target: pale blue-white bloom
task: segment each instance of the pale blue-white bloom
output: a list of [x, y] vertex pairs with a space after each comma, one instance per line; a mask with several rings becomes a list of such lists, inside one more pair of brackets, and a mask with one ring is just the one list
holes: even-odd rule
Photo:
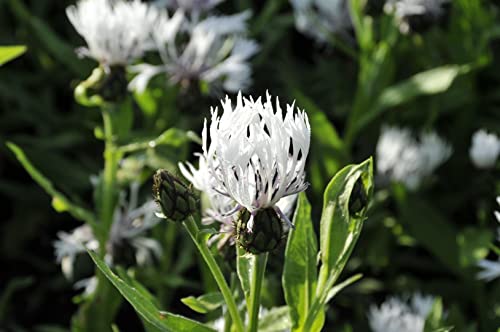
[[77, 4], [69, 6], [66, 10], [67, 16], [78, 33], [85, 39], [87, 46], [79, 49], [79, 55], [90, 57], [105, 66], [126, 65], [142, 57], [143, 53], [153, 47], [151, 32], [155, 29], [159, 13], [157, 9], [137, 0], [132, 1], [118, 0], [79, 0]]
[[472, 139], [472, 144], [469, 151], [469, 155], [473, 164], [478, 168], [483, 168], [485, 169], [494, 167], [498, 157], [500, 153], [500, 140], [494, 133], [488, 133], [485, 129], [480, 129], [473, 134]]
[[399, 28], [402, 33], [408, 33], [411, 29], [411, 19], [418, 16], [425, 17], [429, 21], [437, 21], [444, 13], [444, 5], [450, 2], [450, 0], [387, 0], [384, 9], [387, 13], [393, 13], [399, 23]]
[[329, 34], [344, 33], [353, 25], [349, 13], [348, 0], [290, 0], [294, 11], [296, 29], [316, 39], [321, 42], [327, 42]]
[[183, 9], [184, 11], [198, 14], [204, 11], [209, 11], [220, 3], [225, 0], [156, 0], [155, 3], [157, 6], [164, 7], [175, 10], [179, 9]]
[[227, 214], [246, 208], [252, 216], [248, 224], [252, 226], [253, 217], [260, 209], [273, 208], [284, 220], [289, 221], [277, 204], [282, 198], [299, 193], [307, 188], [308, 184], [305, 180], [305, 166], [310, 144], [310, 128], [307, 115], [304, 111], [294, 111], [294, 104], [287, 106], [285, 116], [277, 99], [274, 105], [268, 93], [264, 103], [261, 99], [245, 98], [239, 93], [234, 108], [228, 96], [222, 103], [222, 115], [217, 108], [213, 109], [210, 127], [205, 123], [202, 135], [204, 156], [209, 174], [214, 178], [213, 190], [234, 200], [237, 206]]
[[384, 126], [376, 147], [377, 167], [378, 173], [382, 175], [387, 176], [394, 181], [401, 182], [409, 189], [414, 190], [418, 188], [425, 177], [429, 176], [432, 172], [449, 158], [452, 152], [451, 146], [447, 143], [434, 132], [430, 132], [421, 134], [419, 142], [414, 138], [410, 130], [406, 128], [392, 127]]
[[435, 298], [431, 296], [426, 296], [416, 293], [408, 300], [397, 297], [391, 297], [379, 306], [374, 305], [370, 307], [368, 317], [370, 326], [373, 332], [424, 332], [425, 321], [432, 308]]
[[132, 67], [132, 71], [138, 73], [129, 86], [132, 90], [143, 91], [146, 87], [151, 78], [161, 73], [165, 73], [171, 83], [185, 85], [193, 81], [200, 80], [206, 82], [212, 90], [222, 89], [229, 92], [235, 92], [248, 87], [251, 83], [251, 68], [248, 60], [258, 51], [259, 47], [256, 42], [244, 37], [247, 32], [247, 21], [250, 17], [249, 11], [227, 16], [209, 16], [201, 20], [195, 19], [179, 8], [171, 18], [167, 14], [161, 15], [159, 27], [153, 34], [154, 39], [163, 64], [161, 65], [142, 64]]

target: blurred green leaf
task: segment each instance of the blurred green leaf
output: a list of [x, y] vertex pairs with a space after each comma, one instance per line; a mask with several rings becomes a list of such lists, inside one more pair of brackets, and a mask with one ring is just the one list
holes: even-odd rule
[[220, 292], [213, 292], [202, 295], [198, 297], [191, 296], [180, 299], [183, 303], [196, 312], [204, 314], [209, 312], [215, 310], [220, 307], [224, 304], [224, 298]]
[[491, 231], [487, 229], [480, 229], [468, 227], [457, 236], [457, 241], [459, 249], [459, 259], [461, 267], [467, 267], [475, 265], [479, 260], [484, 259], [488, 255], [490, 242], [493, 240], [493, 235]]
[[18, 160], [33, 179], [51, 196], [55, 199], [55, 206], [56, 210], [67, 211], [75, 218], [95, 226], [96, 225], [95, 221], [96, 219], [92, 212], [85, 209], [74, 204], [62, 194], [54, 188], [53, 184], [46, 178], [34, 167], [21, 149], [16, 145], [10, 142], [6, 144], [10, 150], [15, 154]]
[[271, 309], [259, 318], [258, 332], [280, 332], [285, 331], [291, 328], [291, 323], [289, 315], [289, 309], [286, 305], [281, 307], [275, 307]]
[[24, 46], [18, 45], [20, 46], [0, 46], [0, 66], [1, 66], [7, 62], [12, 60], [21, 55], [27, 50], [26, 46]]
[[143, 296], [136, 288], [132, 287], [126, 283], [115, 274], [111, 270], [101, 258], [94, 252], [87, 250], [87, 251], [96, 265], [100, 270], [142, 317], [161, 331], [170, 332], [186, 331], [197, 332], [215, 332], [214, 330], [200, 323], [190, 319], [164, 311], [160, 311], [152, 302]]
[[246, 253], [244, 249], [240, 248], [240, 246], [237, 246], [237, 273], [244, 295], [247, 304], [248, 302], [249, 304], [251, 278], [252, 266], [256, 265], [252, 262], [256, 259], [254, 255]]
[[314, 297], [315, 288], [317, 283], [317, 261], [318, 249], [316, 236], [311, 218], [311, 207], [304, 192], [300, 193], [294, 218], [295, 229], [291, 230], [289, 234], [285, 251], [285, 259], [282, 280], [284, 295], [290, 311], [290, 315], [293, 325], [293, 331], [302, 331], [311, 304]]

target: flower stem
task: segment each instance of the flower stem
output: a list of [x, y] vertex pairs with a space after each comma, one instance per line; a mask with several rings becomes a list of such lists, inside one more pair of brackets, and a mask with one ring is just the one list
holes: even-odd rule
[[203, 238], [204, 237], [199, 237], [200, 231], [195, 221], [191, 215], [183, 223], [184, 227], [185, 227], [210, 270], [225, 300], [228, 310], [235, 325], [237, 332], [244, 332], [244, 327], [231, 291], [216, 261]]
[[249, 319], [248, 332], [256, 332], [258, 328], [259, 316], [258, 318], [259, 313], [261, 293], [262, 284], [264, 277], [268, 256], [268, 252], [263, 254], [255, 255], [255, 257], [252, 261], [253, 265], [252, 267], [252, 271], [250, 289], [249, 303], [247, 304], [249, 315]]

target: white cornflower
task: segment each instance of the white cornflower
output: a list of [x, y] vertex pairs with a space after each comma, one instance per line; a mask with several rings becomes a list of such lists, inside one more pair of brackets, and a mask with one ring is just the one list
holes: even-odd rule
[[200, 80], [206, 82], [214, 92], [221, 88], [229, 92], [235, 92], [248, 87], [251, 83], [251, 68], [248, 60], [260, 49], [255, 41], [243, 37], [247, 31], [246, 21], [251, 17], [248, 11], [228, 16], [210, 16], [200, 21], [186, 16], [182, 10], [178, 10], [173, 16], [163, 15], [158, 28], [154, 33], [154, 39], [161, 57], [163, 64], [159, 66], [148, 64], [142, 64], [132, 67], [132, 71], [138, 73], [129, 86], [132, 90], [143, 91], [152, 77], [161, 73], [166, 73], [171, 83], [178, 83], [187, 84], [193, 81]]
[[[228, 240], [231, 245], [234, 244], [235, 222], [235, 215], [230, 213], [234, 210], [237, 204], [232, 198], [222, 194], [214, 189], [217, 184], [215, 178], [210, 174], [205, 157], [200, 154], [195, 154], [199, 156], [199, 166], [197, 170], [190, 162], [178, 164], [180, 170], [184, 177], [190, 181], [196, 189], [205, 194], [208, 200], [209, 207], [204, 210], [203, 224], [211, 224], [215, 222], [220, 223], [220, 232], [219, 236], [215, 236], [211, 239], [211, 243], [220, 240], [218, 245], [223, 246]], [[284, 215], [290, 218], [293, 212], [293, 209], [298, 195], [294, 194], [280, 199], [276, 205], [282, 211]]]
[[70, 21], [79, 34], [86, 40], [87, 47], [79, 49], [79, 54], [85, 56], [93, 58], [104, 66], [120, 65], [124, 66], [136, 60], [142, 56], [145, 50], [151, 49], [153, 45], [151, 38], [151, 33], [155, 26], [158, 15], [158, 10], [138, 0], [131, 1], [119, 0], [81, 0], [75, 5], [71, 5], [65, 10]]
[[492, 168], [495, 164], [498, 157], [500, 153], [500, 140], [494, 133], [489, 133], [483, 129], [482, 129], [475, 132], [472, 137], [472, 144], [469, 151], [469, 155], [473, 164], [478, 168]]
[[349, 13], [348, 0], [290, 0], [294, 10], [295, 22], [296, 28], [303, 33], [309, 35], [321, 42], [327, 42], [329, 34], [340, 33], [344, 33], [353, 25]]
[[[450, 2], [450, 0], [387, 0], [383, 9], [388, 13], [393, 13], [399, 22], [399, 28], [401, 32], [406, 34], [415, 29], [417, 24], [428, 24], [437, 21], [444, 13], [444, 6]], [[420, 21], [414, 19], [420, 17]], [[411, 21], [415, 20], [415, 22]]]
[[431, 174], [434, 170], [448, 159], [452, 152], [452, 148], [435, 133], [423, 133], [420, 137], [420, 142], [413, 138], [409, 129], [405, 128], [391, 127], [384, 126], [376, 148], [377, 164], [377, 169], [380, 174], [385, 175], [395, 181], [402, 182], [409, 189], [414, 190], [418, 188], [424, 178]]
[[431, 296], [424, 296], [417, 293], [412, 296], [410, 302], [397, 297], [391, 297], [379, 306], [374, 305], [370, 307], [368, 316], [371, 329], [375, 332], [424, 332], [425, 321], [432, 308], [435, 298]]
[[[304, 169], [310, 143], [310, 127], [306, 113], [300, 110], [294, 111], [294, 105], [288, 105], [284, 118], [278, 99], [274, 108], [269, 93], [264, 104], [261, 99], [245, 98], [239, 92], [234, 109], [229, 98], [222, 102], [223, 113], [219, 115], [217, 108], [213, 109], [210, 127], [206, 123], [202, 135], [204, 156], [209, 174], [214, 178], [213, 190], [234, 200], [237, 204], [227, 215], [245, 208], [253, 216], [261, 209], [272, 208], [285, 220], [290, 223], [277, 204], [283, 197], [299, 193], [307, 188]], [[253, 222], [252, 218], [249, 223], [249, 230]], [[210, 136], [210, 144], [207, 143]]]

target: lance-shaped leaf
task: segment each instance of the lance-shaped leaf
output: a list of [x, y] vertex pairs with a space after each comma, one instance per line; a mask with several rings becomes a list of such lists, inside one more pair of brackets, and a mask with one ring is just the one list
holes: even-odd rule
[[296, 212], [294, 218], [295, 229], [291, 230], [288, 239], [285, 252], [285, 257], [283, 277], [283, 288], [286, 302], [289, 308], [293, 326], [293, 331], [302, 331], [307, 314], [314, 296], [317, 280], [317, 241], [311, 218], [311, 207], [304, 192], [299, 195]]
[[169, 332], [187, 331], [194, 332], [215, 332], [214, 330], [200, 323], [182, 316], [159, 310], [144, 294], [135, 288], [129, 285], [115, 274], [97, 254], [89, 250], [87, 251], [96, 265], [101, 271], [117, 289], [122, 295], [146, 321], [152, 325], [160, 331]]
[[0, 66], [4, 64], [9, 61], [10, 61], [23, 54], [26, 50], [26, 46], [18, 45], [14, 46], [1, 46], [0, 49]]

